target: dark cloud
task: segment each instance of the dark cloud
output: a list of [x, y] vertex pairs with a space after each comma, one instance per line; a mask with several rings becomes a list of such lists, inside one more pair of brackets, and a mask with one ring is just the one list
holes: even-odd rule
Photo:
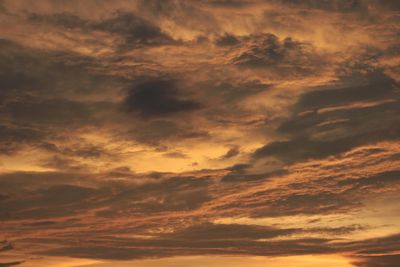
[[216, 38], [215, 43], [218, 46], [232, 46], [240, 43], [240, 40], [234, 35], [227, 33], [225, 33], [225, 34]]
[[35, 14], [29, 14], [29, 20], [35, 23], [48, 24], [52, 25], [59, 26], [71, 29], [80, 28], [86, 28], [91, 26], [91, 25], [90, 21], [84, 19], [74, 14], [70, 13], [60, 13], [56, 14], [47, 15]]
[[169, 80], [153, 80], [145, 82], [133, 86], [130, 90], [125, 100], [124, 106], [128, 112], [136, 113], [144, 117], [156, 117], [172, 115], [178, 113], [185, 113], [194, 111], [199, 109], [203, 106], [201, 104], [183, 95], [176, 82]]
[[215, 240], [252, 240], [272, 238], [280, 236], [289, 235], [299, 230], [297, 229], [279, 229], [270, 227], [253, 225], [227, 224], [218, 224], [206, 223], [204, 224], [194, 225], [180, 231], [165, 236], [170, 236], [176, 239], [184, 239], [188, 241], [193, 240], [199, 241], [203, 240], [211, 242]]
[[329, 1], [307, 0], [278, 0], [277, 2], [287, 5], [295, 7], [300, 7], [306, 9], [316, 9], [334, 12], [349, 12], [362, 11], [367, 10], [368, 1], [360, 0], [333, 0]]
[[395, 254], [397, 255], [392, 255], [374, 256], [370, 256], [360, 257], [360, 260], [353, 262], [354, 265], [358, 267], [397, 267], [400, 261], [400, 254]]
[[28, 47], [7, 39], [0, 39], [0, 103], [19, 100], [20, 95], [28, 98], [37, 97], [43, 97], [48, 98], [50, 93], [52, 98], [71, 96], [71, 94], [80, 95], [89, 95], [95, 93], [104, 92], [109, 86], [120, 87], [124, 83], [125, 79], [105, 74], [100, 74], [96, 73], [92, 70], [95, 64], [92, 58], [67, 52], [59, 52], [49, 51]]
[[[337, 194], [326, 191], [314, 194], [310, 193], [306, 193], [292, 194], [273, 201], [266, 200], [265, 203], [260, 202], [251, 214], [252, 217], [281, 216], [299, 214], [326, 214], [344, 212], [358, 207], [362, 204], [356, 201], [354, 196], [343, 194]], [[264, 204], [265, 208], [260, 207]]]
[[240, 67], [269, 69], [279, 74], [306, 74], [315, 71], [319, 68], [323, 67], [324, 63], [323, 58], [319, 56], [310, 44], [298, 42], [289, 37], [281, 40], [273, 34], [267, 34], [251, 35], [243, 38], [243, 44], [245, 51], [241, 53], [233, 59], [232, 63]]
[[166, 34], [162, 32], [160, 28], [154, 25], [150, 22], [131, 13], [125, 12], [117, 12], [115, 16], [101, 22], [95, 24], [92, 28], [105, 31], [112, 33], [117, 33], [125, 37], [127, 45], [131, 46], [136, 44], [141, 45], [152, 45], [169, 44], [173, 42], [173, 39]]
[[1, 252], [11, 250], [13, 249], [13, 247], [11, 243], [7, 241], [2, 241], [0, 244], [1, 244], [0, 251]]
[[171, 44], [175, 42], [172, 38], [165, 33], [157, 26], [151, 22], [130, 12], [122, 11], [117, 11], [110, 17], [106, 19], [97, 21], [87, 20], [70, 13], [63, 13], [48, 15], [31, 14], [30, 19], [35, 22], [54, 25], [72, 29], [93, 30], [97, 30], [119, 35], [124, 38], [124, 42], [123, 46], [130, 47], [137, 47], [149, 45], [154, 45]]
[[[0, 253], [6, 251], [8, 251], [14, 249], [13, 245], [8, 241], [6, 240], [2, 241], [0, 241]], [[23, 261], [14, 261], [12, 262], [0, 262], [0, 267], [5, 267], [19, 265], [23, 263]]]
[[[212, 198], [208, 191], [209, 179], [199, 179], [191, 177], [174, 177], [169, 179], [161, 181], [157, 183], [153, 183], [137, 186], [133, 186], [127, 187], [121, 190], [115, 195], [104, 203], [104, 205], [110, 207], [107, 209], [98, 213], [99, 216], [109, 217], [118, 214], [131, 214], [144, 212], [149, 213], [153, 213], [169, 211], [185, 211], [194, 210], [201, 207], [201, 206]], [[134, 207], [131, 203], [135, 203]]]
[[255, 1], [251, 0], [205, 0], [207, 1], [203, 1], [208, 5], [218, 7], [239, 8], [241, 8], [255, 3]]
[[[296, 106], [299, 110], [313, 110], [321, 108], [328, 108], [328, 107], [344, 105], [359, 101], [372, 101], [383, 100], [391, 97], [395, 98], [399, 98], [398, 86], [394, 80], [387, 76], [379, 70], [368, 73], [368, 75], [360, 78], [359, 82], [356, 76], [354, 81], [349, 80], [349, 85], [330, 88], [322, 88], [322, 89], [309, 92], [301, 96]], [[343, 77], [343, 79], [349, 79], [349, 77]]]
[[221, 181], [224, 182], [247, 182], [262, 181], [270, 178], [277, 177], [284, 175], [288, 173], [286, 170], [278, 170], [264, 173], [256, 174], [248, 174], [244, 171], [246, 167], [241, 168], [240, 166], [236, 165], [232, 171], [232, 172], [224, 176], [223, 177]]
[[86, 124], [95, 122], [93, 115], [95, 108], [91, 104], [93, 103], [83, 103], [75, 101], [70, 101], [63, 99], [31, 99], [27, 98], [19, 101], [15, 101], [7, 103], [0, 112], [8, 115], [12, 117], [14, 121], [26, 124], [62, 125], [68, 124], [68, 127], [78, 124]]
[[0, 154], [13, 154], [21, 148], [27, 145], [31, 145], [32, 146], [36, 144], [41, 143], [46, 136], [46, 134], [34, 128], [24, 126], [12, 125], [0, 125]]
[[399, 10], [400, 6], [397, 0], [392, 0], [381, 1], [377, 0], [332, 0], [328, 1], [322, 0], [323, 1], [315, 0], [274, 0], [275, 2], [291, 7], [300, 8], [306, 10], [312, 10], [312, 9], [325, 11], [329, 12], [348, 13], [359, 13], [368, 14], [368, 12], [377, 8], [382, 8], [390, 11], [394, 11]]
[[[395, 1], [359, 0], [275, 0], [271, 1], [255, 0], [139, 0], [128, 7], [124, 1], [85, 1], [76, 5], [68, 1], [53, 3], [13, 3], [0, 0], [0, 21], [6, 38], [0, 40], [0, 232], [12, 237], [19, 254], [121, 260], [198, 255], [275, 256], [331, 254], [355, 257], [356, 266], [393, 266], [397, 259], [399, 235], [360, 240], [360, 236], [383, 233], [383, 227], [396, 227], [394, 222], [376, 223], [394, 215], [399, 177], [400, 98], [397, 77], [396, 11], [400, 5]], [[0, 252], [13, 254], [11, 242], [0, 242]], [[269, 226], [227, 223], [243, 220], [254, 223], [276, 221]], [[167, 159], [161, 164], [151, 164], [151, 156]], [[287, 220], [283, 216], [300, 217], [302, 222]], [[0, 266], [19, 265], [18, 260]], [[254, 144], [263, 144], [253, 154]], [[388, 207], [379, 208], [381, 203], [389, 203]]]
[[388, 185], [389, 184], [398, 182], [400, 179], [400, 171], [386, 171], [388, 172], [384, 172], [378, 173], [374, 175], [357, 179], [349, 179], [341, 181], [338, 184], [342, 186], [348, 185], [352, 185], [353, 189], [365, 189], [368, 187], [384, 187]]
[[23, 261], [13, 261], [15, 262], [10, 262], [0, 263], [0, 267], [6, 267], [19, 265], [25, 262]]
[[96, 244], [85, 246], [68, 246], [41, 252], [42, 255], [72, 255], [76, 257], [110, 259], [136, 259], [152, 257], [169, 257], [179, 255], [203, 255], [220, 254], [224, 255], [228, 254], [233, 255], [280, 255], [280, 250], [284, 248], [300, 254], [305, 254], [311, 251], [318, 253], [333, 251], [324, 244], [329, 240], [319, 239], [301, 239], [286, 241], [257, 241], [261, 239], [270, 239], [276, 237], [289, 235], [296, 232], [298, 229], [282, 229], [270, 227], [250, 225], [201, 223], [203, 224], [197, 224], [177, 230], [172, 233], [166, 233], [160, 234], [150, 239], [120, 239], [116, 238], [112, 243], [119, 244], [119, 247], [111, 247], [104, 241], [102, 245]]
[[233, 147], [229, 149], [225, 154], [220, 157], [220, 159], [225, 160], [225, 159], [229, 159], [236, 156], [240, 154], [240, 150], [239, 147]]
[[[14, 192], [14, 197], [7, 199], [0, 203], [1, 216], [4, 220], [15, 219], [21, 219], [25, 218], [36, 219], [52, 218], [60, 216], [69, 216], [77, 214], [82, 211], [85, 210], [94, 205], [89, 199], [97, 194], [101, 195], [103, 193], [95, 191], [95, 189], [67, 184], [56, 185], [43, 189], [33, 190], [33, 189], [22, 191], [28, 195], [25, 199], [16, 197]], [[18, 195], [20, 196], [22, 192], [18, 192]], [[25, 202], [29, 200], [29, 204]]]
[[[326, 157], [348, 151], [353, 148], [358, 146], [381, 141], [398, 139], [400, 132], [398, 117], [400, 113], [396, 83], [386, 76], [372, 74], [367, 82], [347, 87], [331, 88], [309, 92], [302, 95], [294, 108], [295, 112], [294, 116], [281, 124], [278, 131], [290, 140], [272, 142], [255, 151], [254, 158], [273, 156], [288, 162]], [[375, 103], [371, 106], [351, 106], [364, 101]], [[389, 102], [379, 103], [379, 101], [389, 100]]]

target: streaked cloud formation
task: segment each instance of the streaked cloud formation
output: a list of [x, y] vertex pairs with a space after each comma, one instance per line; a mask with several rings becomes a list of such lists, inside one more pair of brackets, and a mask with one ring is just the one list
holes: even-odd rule
[[211, 266], [221, 264], [236, 266], [377, 266], [394, 267], [400, 260], [400, 220], [400, 146], [399, 1], [335, 0], [330, 1], [264, 0], [112, 0], [62, 1], [1, 0], [0, 5], [0, 217], [0, 266], [168, 266], [172, 263], [188, 266]]

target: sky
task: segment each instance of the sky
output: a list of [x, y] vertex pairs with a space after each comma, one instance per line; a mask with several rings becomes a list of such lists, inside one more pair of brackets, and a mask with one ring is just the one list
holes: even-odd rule
[[16, 266], [27, 267], [184, 267], [397, 267], [400, 260], [400, 0], [39, 0], [0, 0], [0, 267]]

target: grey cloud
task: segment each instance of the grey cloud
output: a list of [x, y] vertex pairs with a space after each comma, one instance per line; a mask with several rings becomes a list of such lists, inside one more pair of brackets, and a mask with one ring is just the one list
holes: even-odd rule
[[[237, 165], [233, 167], [236, 169], [232, 169], [231, 173], [228, 174], [222, 177], [221, 181], [224, 182], [248, 182], [263, 181], [267, 179], [278, 177], [284, 175], [288, 173], [287, 171], [283, 169], [269, 172], [257, 174], [247, 174], [245, 170], [240, 168], [240, 166]], [[248, 166], [244, 167], [245, 168]]]
[[[386, 99], [392, 97], [394, 98], [399, 97], [399, 94], [396, 83], [394, 80], [387, 76], [379, 70], [368, 73], [367, 79], [361, 77], [360, 82], [356, 79], [347, 81], [350, 85], [343, 86], [336, 88], [321, 88], [321, 89], [309, 92], [301, 96], [296, 106], [297, 109], [302, 110], [310, 110], [348, 104], [359, 101], [374, 101]], [[352, 76], [348, 77], [343, 77], [343, 79], [348, 79]]]
[[[353, 148], [362, 145], [387, 140], [397, 140], [400, 133], [398, 117], [400, 113], [399, 102], [399, 96], [395, 82], [382, 74], [377, 77], [374, 73], [371, 80], [348, 87], [312, 91], [301, 96], [298, 102], [294, 107], [294, 115], [285, 121], [279, 126], [278, 131], [289, 140], [273, 142], [262, 147], [255, 151], [254, 158], [260, 158], [274, 156], [286, 162], [292, 162], [325, 157], [348, 151]], [[351, 104], [363, 101], [377, 102], [376, 105], [361, 107], [352, 107]], [[330, 106], [334, 109], [319, 110]], [[378, 103], [384, 100], [391, 100], [388, 102]]]
[[184, 96], [175, 81], [167, 80], [151, 80], [136, 85], [131, 88], [125, 100], [124, 106], [128, 112], [138, 113], [140, 115], [144, 117], [156, 117], [172, 115], [177, 113], [186, 112], [191, 112], [199, 109], [203, 106], [201, 104]]
[[[6, 240], [2, 241], [0, 241], [0, 253], [6, 251], [8, 251], [14, 249], [13, 245], [8, 241]], [[14, 261], [12, 262], [0, 262], [0, 267], [3, 267], [14, 266], [22, 264], [25, 261]]]
[[46, 137], [46, 133], [31, 127], [15, 125], [5, 125], [0, 124], [0, 154], [12, 154], [25, 145], [34, 145], [41, 142]]
[[52, 125], [63, 125], [68, 124], [68, 128], [78, 123], [82, 123], [86, 124], [94, 122], [93, 114], [94, 108], [91, 102], [82, 103], [74, 101], [70, 101], [63, 99], [23, 99], [19, 101], [10, 102], [1, 110], [3, 114], [9, 114], [13, 119], [15, 121], [22, 123]]
[[12, 250], [13, 248], [12, 244], [10, 242], [6, 241], [2, 241], [1, 243], [0, 241], [1, 246], [0, 248], [0, 252], [9, 251], [7, 250]]
[[216, 7], [221, 7], [238, 8], [242, 8], [249, 5], [253, 4], [257, 1], [251, 0], [205, 0], [207, 1], [203, 1], [208, 5]]
[[[99, 192], [94, 189], [90, 188], [66, 184], [59, 184], [44, 189], [34, 190], [33, 189], [18, 193], [19, 197], [14, 195], [14, 196], [0, 203], [0, 207], [1, 215], [4, 220], [15, 219], [35, 219], [52, 218], [60, 216], [69, 216], [74, 215], [93, 206], [90, 198], [96, 195], [100, 195], [105, 192]], [[20, 197], [23, 192], [27, 195], [24, 199]]]
[[329, 12], [350, 13], [361, 13], [368, 14], [370, 9], [378, 8], [382, 8], [388, 11], [399, 10], [400, 6], [397, 0], [392, 0], [383, 1], [375, 0], [332, 0], [326, 1], [322, 0], [276, 0], [275, 2], [292, 7], [304, 9], [310, 9], [321, 10]]
[[67, 13], [62, 13], [49, 15], [31, 14], [29, 19], [37, 23], [45, 23], [72, 29], [97, 30], [111, 33], [112, 34], [118, 34], [124, 38], [124, 42], [123, 47], [137, 47], [151, 45], [156, 45], [171, 44], [175, 42], [172, 38], [165, 33], [157, 26], [143, 18], [130, 12], [121, 11], [117, 11], [107, 18], [103, 20], [94, 21], [81, 18], [73, 14]]
[[[138, 186], [134, 186], [122, 188], [111, 198], [105, 200], [104, 205], [111, 207], [106, 210], [99, 212], [98, 216], [111, 217], [117, 214], [131, 214], [144, 212], [149, 213], [153, 213], [169, 211], [185, 211], [194, 210], [200, 207], [212, 198], [208, 191], [208, 187], [210, 183], [209, 179], [199, 179], [191, 177], [174, 177], [155, 183], [151, 183]], [[135, 203], [134, 207], [131, 203]]]
[[231, 46], [236, 45], [240, 43], [240, 40], [234, 35], [227, 33], [225, 33], [225, 34], [216, 38], [215, 43], [218, 46]]
[[367, 9], [367, 5], [368, 1], [358, 0], [332, 0], [328, 1], [308, 0], [278, 0], [277, 2], [290, 6], [303, 8], [316, 9], [328, 11], [339, 12], [345, 12], [366, 11]]
[[166, 233], [157, 235], [150, 239], [145, 239], [117, 238], [106, 240], [102, 245], [92, 244], [85, 246], [67, 246], [55, 249], [40, 252], [41, 255], [72, 255], [76, 257], [111, 259], [136, 259], [152, 257], [167, 257], [179, 255], [209, 255], [213, 254], [228, 255], [281, 255], [281, 250], [285, 248], [294, 253], [305, 254], [311, 251], [315, 253], [321, 253], [333, 250], [324, 245], [328, 240], [320, 239], [303, 239], [288, 241], [257, 241], [260, 239], [270, 239], [275, 237], [289, 235], [296, 232], [298, 229], [282, 229], [270, 227], [232, 224], [231, 225], [223, 224], [203, 223], [176, 230], [172, 233]]
[[27, 47], [6, 39], [0, 39], [0, 97], [0, 104], [11, 101], [18, 100], [20, 96], [29, 97], [48, 96], [49, 92], [53, 98], [75, 95], [89, 95], [95, 93], [103, 92], [111, 86], [120, 87], [125, 81], [125, 79], [105, 74], [98, 74], [91, 70], [95, 64], [92, 58], [71, 53], [65, 52], [53, 52]]
[[394, 255], [371, 256], [367, 256], [361, 257], [356, 261], [352, 263], [358, 267], [397, 267], [400, 261], [400, 254], [396, 254]]
[[246, 240], [263, 239], [286, 235], [291, 234], [299, 230], [297, 229], [278, 229], [270, 227], [262, 226], [243, 225], [237, 224], [219, 224], [205, 223], [192, 226], [172, 234], [166, 236], [170, 236], [174, 239], [184, 239], [189, 241], [194, 240], [198, 241], [203, 240], [212, 242], [214, 240]]
[[240, 67], [253, 68], [260, 68], [269, 69], [278, 74], [293, 75], [305, 74], [315, 71], [324, 66], [324, 59], [317, 54], [313, 47], [309, 44], [296, 41], [291, 38], [286, 38], [282, 41], [276, 36], [272, 34], [261, 34], [257, 35], [252, 35], [243, 37], [243, 48], [246, 50], [233, 59], [232, 63]]
[[240, 154], [240, 150], [239, 147], [233, 147], [229, 149], [225, 154], [220, 157], [220, 159], [225, 160], [225, 159], [229, 159], [236, 156]]
[[8, 262], [0, 263], [0, 267], [6, 267], [19, 265], [25, 262], [23, 261], [15, 261], [13, 262]]

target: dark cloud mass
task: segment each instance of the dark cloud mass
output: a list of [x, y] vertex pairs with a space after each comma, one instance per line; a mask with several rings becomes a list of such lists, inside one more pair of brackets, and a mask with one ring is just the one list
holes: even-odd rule
[[[246, 50], [233, 59], [233, 64], [241, 67], [252, 68], [264, 68], [272, 70], [279, 74], [293, 75], [302, 74], [306, 74], [314, 71], [315, 72], [324, 65], [323, 59], [321, 58], [310, 44], [298, 42], [289, 37], [281, 40], [276, 35], [268, 33], [269, 34], [251, 35], [244, 38], [244, 46]], [[222, 45], [232, 44], [234, 36], [226, 36], [216, 42]]]
[[161, 266], [216, 266], [393, 267], [399, 265], [400, 230], [400, 106], [399, 1], [357, 0], [133, 0], [76, 0], [62, 1], [0, 0], [0, 266], [94, 266]]
[[161, 31], [159, 27], [144, 19], [130, 12], [117, 11], [110, 17], [103, 20], [87, 20], [71, 13], [62, 13], [49, 15], [31, 14], [29, 17], [31, 21], [41, 24], [47, 24], [64, 27], [67, 29], [76, 29], [107, 32], [111, 34], [117, 34], [124, 38], [125, 46], [132, 47], [146, 45], [152, 45], [171, 44], [175, 41], [171, 37]]
[[125, 100], [126, 109], [130, 112], [136, 112], [145, 117], [154, 117], [168, 115], [181, 112], [190, 112], [200, 108], [201, 104], [181, 96], [178, 88], [176, 82], [169, 80], [153, 80], [141, 83], [133, 87], [129, 92]]
[[[366, 81], [346, 87], [321, 89], [309, 92], [301, 96], [298, 102], [294, 107], [295, 111], [293, 116], [279, 126], [278, 131], [291, 138], [288, 140], [273, 142], [255, 151], [254, 157], [275, 156], [289, 162], [300, 160], [305, 160], [325, 157], [348, 151], [354, 147], [386, 140], [397, 140], [400, 135], [400, 131], [398, 118], [400, 114], [399, 105], [399, 94], [396, 89], [397, 83], [381, 73], [370, 73]], [[363, 101], [377, 102], [369, 106], [358, 106], [351, 107], [351, 104]], [[389, 102], [378, 102], [385, 100]]]

